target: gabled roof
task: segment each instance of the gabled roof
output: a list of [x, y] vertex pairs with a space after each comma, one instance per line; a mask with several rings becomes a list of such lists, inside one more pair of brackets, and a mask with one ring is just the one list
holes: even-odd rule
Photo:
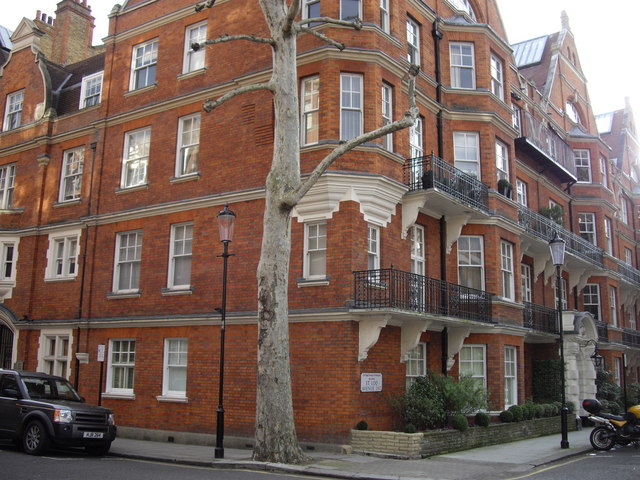
[[85, 77], [103, 71], [104, 67], [105, 54], [102, 53], [71, 65], [66, 66], [64, 70], [67, 75], [66, 79], [60, 87], [55, 103], [55, 107], [58, 115], [62, 115], [75, 112], [79, 109], [82, 80]]

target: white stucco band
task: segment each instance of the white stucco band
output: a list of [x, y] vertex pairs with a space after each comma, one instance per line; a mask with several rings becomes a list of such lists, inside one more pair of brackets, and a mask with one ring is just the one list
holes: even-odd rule
[[338, 172], [326, 172], [316, 183], [293, 210], [293, 216], [301, 223], [330, 219], [334, 212], [338, 211], [340, 202], [347, 201], [357, 202], [360, 206], [360, 210], [366, 222], [385, 228], [390, 221], [408, 188], [404, 185], [379, 175], [367, 175]]

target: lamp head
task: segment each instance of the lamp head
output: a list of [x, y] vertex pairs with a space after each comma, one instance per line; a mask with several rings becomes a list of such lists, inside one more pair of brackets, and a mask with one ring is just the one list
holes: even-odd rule
[[226, 204], [223, 210], [220, 211], [217, 216], [219, 228], [220, 242], [224, 243], [227, 242], [231, 242], [233, 238], [235, 220], [236, 216], [234, 212], [233, 212], [228, 208], [228, 204]]
[[549, 241], [549, 245], [551, 253], [552, 261], [555, 266], [560, 266], [564, 265], [565, 248], [566, 246], [565, 241], [556, 233], [554, 238]]

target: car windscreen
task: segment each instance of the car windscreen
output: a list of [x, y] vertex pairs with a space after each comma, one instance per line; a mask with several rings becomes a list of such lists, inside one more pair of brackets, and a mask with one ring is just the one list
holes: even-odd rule
[[30, 377], [23, 377], [22, 380], [28, 392], [31, 399], [38, 400], [56, 400], [81, 401], [80, 397], [74, 390], [70, 383], [65, 380], [52, 378]]

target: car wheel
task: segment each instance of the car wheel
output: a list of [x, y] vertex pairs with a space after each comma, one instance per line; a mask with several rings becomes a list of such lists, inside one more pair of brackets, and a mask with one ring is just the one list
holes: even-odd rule
[[86, 446], [85, 449], [88, 455], [93, 456], [102, 456], [106, 455], [109, 451], [111, 445], [111, 441], [109, 443], [97, 445]]
[[40, 455], [44, 453], [49, 449], [50, 443], [50, 438], [42, 422], [38, 420], [33, 420], [27, 424], [22, 437], [22, 446], [25, 453], [33, 455]]

